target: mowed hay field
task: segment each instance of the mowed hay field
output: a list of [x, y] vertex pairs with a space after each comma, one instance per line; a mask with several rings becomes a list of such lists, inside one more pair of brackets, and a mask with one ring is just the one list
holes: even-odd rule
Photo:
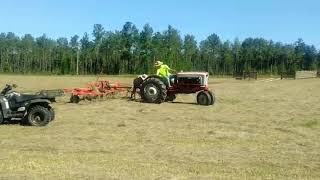
[[[320, 79], [264, 81], [238, 81], [231, 79], [219, 79], [211, 78], [210, 85], [215, 92], [217, 99], [215, 106], [206, 107], [195, 105], [195, 95], [182, 95], [178, 97], [175, 103], [164, 103], [159, 105], [134, 102], [121, 98], [76, 104], [67, 103], [69, 97], [62, 97], [54, 106], [56, 110], [57, 119], [46, 127], [40, 128], [24, 126], [17, 124], [4, 125], [0, 126], [0, 179], [320, 179]], [[0, 75], [0, 85], [3, 86], [7, 83], [17, 83], [20, 87], [16, 90], [28, 92], [34, 92], [41, 89], [52, 89], [84, 86], [86, 82], [96, 80], [96, 77], [80, 76], [16, 76]], [[100, 79], [120, 80], [126, 84], [131, 82], [132, 78], [128, 77], [105, 77]]]

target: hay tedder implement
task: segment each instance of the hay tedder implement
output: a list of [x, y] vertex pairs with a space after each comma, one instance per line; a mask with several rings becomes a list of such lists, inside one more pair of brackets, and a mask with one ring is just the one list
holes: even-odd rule
[[87, 87], [83, 88], [69, 88], [63, 89], [64, 94], [71, 94], [70, 101], [72, 103], [78, 103], [82, 100], [88, 100], [90, 101], [94, 99], [102, 99], [110, 97], [120, 96], [126, 94], [126, 96], [132, 87], [126, 86], [122, 86], [119, 82], [111, 83], [110, 81], [102, 80], [103, 81], [98, 81], [90, 83], [87, 84]]
[[209, 77], [209, 73], [205, 72], [181, 72], [174, 75], [171, 75], [169, 79], [158, 77], [160, 76], [154, 75], [149, 76], [145, 79], [138, 82], [140, 83], [133, 87], [129, 86], [123, 86], [118, 82], [112, 83], [109, 81], [97, 81], [92, 83], [88, 83], [87, 88], [81, 88], [63, 89], [64, 94], [71, 94], [70, 101], [72, 103], [78, 103], [82, 100], [104, 99], [110, 97], [117, 97], [126, 95], [135, 93], [135, 88], [138, 88], [139, 90], [138, 94], [140, 95], [142, 102], [153, 103], [159, 104], [165, 102], [172, 102], [176, 99], [176, 95], [181, 94], [197, 94], [197, 104], [202, 105], [209, 106], [215, 104], [215, 96], [213, 92], [209, 90], [208, 81]]
[[209, 73], [205, 72], [181, 72], [170, 76], [168, 79], [155, 75], [147, 76], [147, 78], [139, 80], [140, 76], [133, 80], [133, 86], [124, 86], [117, 81], [113, 82], [105, 80], [98, 80], [94, 82], [88, 83], [86, 87], [76, 88], [68, 88], [57, 90], [51, 90], [41, 91], [41, 94], [54, 97], [65, 95], [70, 95], [70, 103], [78, 103], [83, 100], [103, 100], [116, 97], [126, 97], [130, 94], [132, 100], [137, 88], [142, 102], [160, 104], [164, 102], [172, 102], [176, 99], [176, 95], [183, 94], [196, 94], [197, 104], [207, 106], [215, 105], [215, 94], [210, 90], [208, 85], [209, 79]]

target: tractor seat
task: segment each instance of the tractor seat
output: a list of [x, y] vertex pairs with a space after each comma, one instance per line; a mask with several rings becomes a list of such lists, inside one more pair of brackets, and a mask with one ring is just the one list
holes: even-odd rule
[[17, 103], [19, 103], [31, 100], [38, 99], [42, 97], [41, 95], [33, 95], [21, 94], [20, 96], [16, 96], [15, 99]]

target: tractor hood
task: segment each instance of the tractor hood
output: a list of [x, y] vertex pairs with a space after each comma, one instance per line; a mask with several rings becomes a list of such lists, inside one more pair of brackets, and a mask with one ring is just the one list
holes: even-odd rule
[[195, 77], [204, 76], [205, 77], [210, 75], [206, 72], [180, 72], [176, 74], [178, 75], [176, 76], [181, 77]]

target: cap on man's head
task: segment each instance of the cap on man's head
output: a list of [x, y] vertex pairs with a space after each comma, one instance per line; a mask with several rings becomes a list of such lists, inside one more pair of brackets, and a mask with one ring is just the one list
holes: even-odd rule
[[156, 61], [155, 64], [156, 67], [163, 65], [163, 62], [159, 61]]

